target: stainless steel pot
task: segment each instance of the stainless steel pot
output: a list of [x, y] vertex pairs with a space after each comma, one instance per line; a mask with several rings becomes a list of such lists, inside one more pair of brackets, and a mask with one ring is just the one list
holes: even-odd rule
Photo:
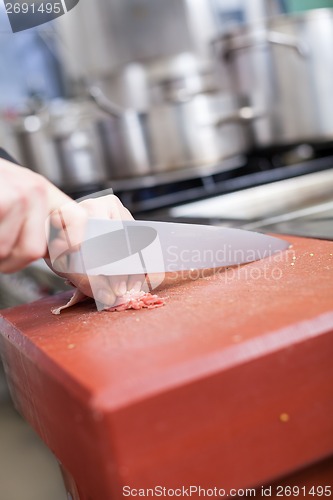
[[147, 113], [137, 111], [133, 109], [123, 109], [106, 97], [99, 87], [93, 86], [89, 89], [90, 96], [101, 110], [107, 114], [108, 119], [102, 120], [99, 124], [99, 131], [103, 146], [104, 155], [112, 173], [112, 178], [123, 178], [148, 174], [152, 172], [152, 158], [148, 134]]
[[99, 88], [94, 87], [90, 89], [90, 94], [100, 108], [112, 116], [114, 122], [106, 122], [101, 124], [104, 144], [108, 159], [117, 177], [123, 177], [144, 174], [208, 164], [221, 161], [225, 158], [244, 152], [248, 149], [248, 139], [242, 123], [242, 112], [237, 111], [237, 105], [231, 95], [223, 95], [216, 93], [201, 93], [194, 95], [188, 95], [182, 100], [167, 102], [151, 106], [146, 112], [139, 112], [132, 110], [123, 110], [107, 99]]
[[18, 153], [22, 164], [43, 175], [61, 188], [72, 189], [78, 189], [90, 186], [99, 186], [110, 177], [102, 152], [102, 148], [98, 128], [98, 124], [101, 119], [96, 113], [94, 106], [89, 102], [63, 101], [57, 101], [34, 114], [22, 116], [15, 120], [12, 127], [16, 138]]
[[240, 104], [260, 110], [263, 116], [251, 124], [255, 145], [260, 147], [305, 142], [333, 140], [333, 9], [320, 9], [296, 16], [281, 16], [271, 19], [264, 25], [246, 25], [222, 37], [214, 43], [224, 71], [228, 73], [230, 88], [234, 90]]
[[219, 162], [226, 158], [245, 152], [249, 146], [247, 135], [240, 118], [241, 114], [237, 112], [237, 105], [230, 95], [213, 93], [214, 94], [198, 94], [193, 96], [188, 100], [158, 105], [150, 109], [150, 129], [154, 155], [154, 167], [155, 171], [211, 164]]

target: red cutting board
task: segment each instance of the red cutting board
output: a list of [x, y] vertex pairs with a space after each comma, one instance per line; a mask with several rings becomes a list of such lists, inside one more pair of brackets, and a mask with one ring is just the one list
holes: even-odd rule
[[175, 283], [159, 294], [168, 297], [166, 305], [159, 309], [112, 313], [95, 311], [94, 303], [84, 303], [53, 317], [50, 308], [65, 302], [66, 294], [4, 311], [0, 326], [1, 349], [14, 398], [19, 409], [40, 435], [91, 500], [121, 499], [123, 486], [139, 487], [199, 485], [203, 487], [242, 488], [265, 484], [333, 454], [333, 242], [287, 237], [294, 247], [281, 255], [194, 281]]

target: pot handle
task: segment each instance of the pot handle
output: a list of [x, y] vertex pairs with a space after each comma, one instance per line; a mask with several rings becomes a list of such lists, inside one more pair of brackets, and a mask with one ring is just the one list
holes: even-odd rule
[[[228, 59], [234, 51], [244, 49], [255, 47], [259, 45], [264, 43], [268, 43], [285, 47], [296, 51], [299, 56], [304, 58], [308, 56], [309, 52], [308, 48], [301, 41], [296, 38], [292, 36], [277, 32], [273, 31], [263, 31], [258, 37], [250, 36], [242, 37], [241, 40], [237, 40], [233, 39], [229, 45], [225, 50], [223, 54], [224, 58]], [[222, 37], [214, 41], [218, 42], [222, 40]]]
[[295, 50], [300, 56], [304, 58], [308, 56], [309, 52], [308, 47], [304, 45], [304, 43], [294, 37], [277, 32], [269, 31], [267, 34], [267, 41], [272, 44], [283, 46]]
[[236, 111], [229, 115], [219, 118], [214, 124], [215, 127], [220, 127], [227, 124], [234, 123], [240, 123], [249, 122], [263, 117], [267, 115], [267, 113], [258, 111], [250, 107], [245, 106]]
[[116, 118], [121, 118], [125, 112], [122, 108], [112, 101], [107, 98], [103, 92], [98, 86], [95, 85], [88, 88], [88, 92], [90, 97], [101, 110]]

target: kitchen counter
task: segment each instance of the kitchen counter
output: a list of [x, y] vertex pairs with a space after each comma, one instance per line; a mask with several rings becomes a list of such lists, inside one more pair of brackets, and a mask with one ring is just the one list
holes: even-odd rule
[[250, 188], [245, 190], [190, 203], [171, 208], [163, 218], [172, 221], [183, 221], [219, 225], [263, 232], [267, 232], [333, 240], [333, 168], [325, 170]]
[[153, 310], [97, 313], [93, 302], [79, 305], [57, 316], [50, 314], [51, 308], [64, 302], [68, 294], [52, 297], [4, 311], [0, 325], [0, 345], [12, 392], [17, 406], [62, 463], [75, 499], [75, 481], [82, 498], [94, 500], [122, 498], [122, 486], [127, 485], [143, 488], [163, 485], [170, 487], [198, 484], [203, 487], [240, 488], [255, 487], [266, 484], [333, 455], [333, 363], [333, 242], [287, 237], [294, 246], [283, 254], [237, 268], [231, 268], [195, 281], [177, 282], [158, 293], [168, 298], [165, 307]]

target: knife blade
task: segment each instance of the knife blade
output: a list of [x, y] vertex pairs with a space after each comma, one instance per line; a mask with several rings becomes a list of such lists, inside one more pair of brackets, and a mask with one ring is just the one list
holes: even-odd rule
[[172, 272], [224, 267], [247, 263], [262, 259], [285, 250], [290, 246], [287, 241], [264, 234], [237, 229], [193, 224], [173, 223], [150, 221], [124, 221], [104, 219], [89, 219], [87, 224], [85, 237], [78, 251], [70, 253], [67, 263], [67, 272], [92, 275], [104, 275], [108, 276]]

